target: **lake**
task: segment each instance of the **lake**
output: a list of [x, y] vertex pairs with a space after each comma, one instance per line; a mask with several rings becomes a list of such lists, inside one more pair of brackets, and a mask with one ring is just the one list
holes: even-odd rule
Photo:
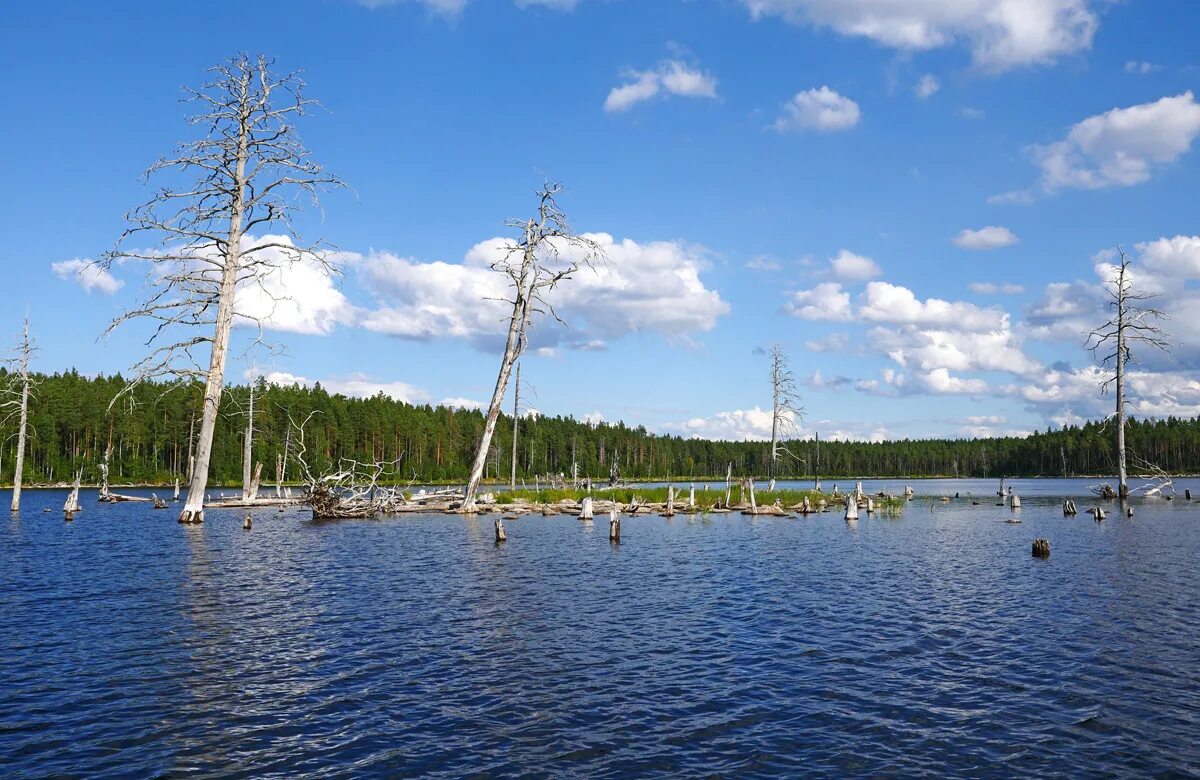
[[[1091, 480], [1017, 480], [1022, 524], [995, 503], [996, 480], [910, 481], [918, 495], [899, 518], [846, 522], [835, 512], [799, 519], [729, 515], [624, 518], [621, 545], [609, 544], [606, 522], [534, 515], [507, 522], [508, 543], [493, 544], [492, 517], [412, 516], [370, 521], [312, 522], [301, 509], [257, 511], [252, 532], [240, 528], [244, 511], [209, 510], [203, 527], [178, 526], [175, 513], [139, 504], [99, 505], [89, 490], [74, 523], [62, 521], [63, 491], [27, 491], [21, 514], [0, 518], [0, 764], [6, 777], [276, 777], [517, 776], [570, 777], [870, 775], [1006, 777], [1200, 775], [1200, 501], [1183, 501], [1184, 486], [1200, 496], [1200, 480], [1177, 480], [1178, 499], [1135, 499], [1130, 521], [1112, 504], [1103, 524], [1082, 513]], [[1051, 540], [1049, 560], [1030, 557], [1035, 536]], [[1081, 515], [1063, 518], [1061, 500], [1076, 496]], [[881, 480], [864, 487], [899, 492], [904, 480]], [[930, 498], [957, 493], [964, 497], [947, 504]]]

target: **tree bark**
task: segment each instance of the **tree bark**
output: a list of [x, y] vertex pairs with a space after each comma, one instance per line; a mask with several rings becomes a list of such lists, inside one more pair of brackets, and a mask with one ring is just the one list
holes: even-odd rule
[[513, 433], [511, 467], [510, 480], [510, 489], [515, 489], [518, 451], [518, 437], [519, 421], [520, 399], [520, 361], [517, 362], [514, 384], [513, 423]]
[[249, 403], [243, 451], [243, 501], [254, 500], [254, 489], [252, 473], [252, 454], [255, 388], [252, 380], [250, 387]]
[[22, 486], [25, 451], [26, 447], [29, 393], [30, 389], [29, 370], [29, 360], [31, 349], [28, 316], [24, 322], [23, 338], [21, 349], [21, 393], [18, 437], [11, 507], [12, 512], [19, 512]]
[[210, 366], [206, 381], [200, 430], [186, 502], [179, 518], [180, 523], [201, 523], [204, 519], [203, 505], [212, 451], [212, 444], [224, 381], [230, 335], [232, 327], [242, 239], [245, 186], [245, 170], [247, 155], [247, 130], [243, 122], [240, 135], [235, 177], [236, 186], [225, 253], [226, 257], [222, 273], [215, 333], [212, 343]]
[[1117, 340], [1115, 365], [1116, 379], [1116, 404], [1118, 480], [1119, 481], [1118, 494], [1120, 499], [1126, 499], [1129, 494], [1127, 479], [1124, 396], [1125, 338], [1126, 313], [1125, 308], [1125, 268], [1121, 268], [1121, 281], [1118, 294]]

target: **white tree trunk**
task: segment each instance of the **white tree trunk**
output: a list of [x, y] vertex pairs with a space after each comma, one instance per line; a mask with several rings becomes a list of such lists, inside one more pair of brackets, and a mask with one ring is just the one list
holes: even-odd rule
[[516, 366], [516, 371], [514, 385], [513, 420], [513, 435], [510, 480], [510, 489], [515, 489], [518, 451], [518, 438], [520, 399], [520, 363], [518, 362]]
[[210, 366], [206, 380], [199, 437], [196, 443], [195, 457], [186, 501], [179, 518], [180, 523], [201, 523], [204, 519], [203, 505], [212, 451], [213, 438], [222, 392], [233, 318], [241, 249], [247, 139], [243, 128], [235, 174], [237, 186], [227, 242], [225, 262], [222, 271], [215, 331], [211, 347]]
[[21, 349], [21, 395], [19, 417], [19, 425], [11, 510], [13, 512], [19, 511], [23, 476], [23, 470], [27, 433], [28, 407], [30, 385], [28, 365], [31, 349], [29, 333], [29, 322], [27, 317], [24, 324], [24, 334]]
[[1119, 498], [1124, 499], [1129, 495], [1127, 477], [1124, 398], [1125, 392], [1124, 378], [1125, 356], [1125, 294], [1124, 273], [1122, 270], [1122, 282], [1119, 289], [1117, 328], [1117, 342], [1115, 366], [1116, 376], [1116, 423], [1118, 479], [1119, 483], [1118, 492]]
[[251, 384], [243, 453], [243, 501], [250, 501], [255, 499], [252, 472], [252, 451], [253, 435], [255, 387], [252, 380]]
[[481, 480], [509, 378], [518, 357], [529, 312], [529, 300], [524, 279], [518, 290], [511, 318], [503, 356], [480, 443], [475, 457], [463, 500], [462, 507], [464, 511], [473, 511], [475, 507], [475, 497]]

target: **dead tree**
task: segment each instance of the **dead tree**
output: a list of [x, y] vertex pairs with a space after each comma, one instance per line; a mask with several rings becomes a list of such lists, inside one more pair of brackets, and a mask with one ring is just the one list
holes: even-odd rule
[[768, 491], [774, 491], [778, 470], [780, 450], [789, 455], [793, 454], [781, 442], [781, 438], [795, 431], [803, 413], [803, 407], [788, 360], [779, 343], [771, 346], [772, 418], [772, 432], [770, 454], [770, 467]]
[[[289, 416], [290, 429], [295, 432], [294, 445], [290, 453], [299, 467], [306, 490], [303, 502], [312, 509], [314, 519], [337, 519], [368, 518], [396, 509], [405, 502], [405, 488], [384, 486], [384, 481], [392, 481], [403, 458], [402, 452], [395, 461], [380, 461], [365, 463], [350, 459], [342, 459], [333, 470], [317, 474], [307, 459], [307, 446], [305, 436], [305, 426], [318, 412], [314, 411], [298, 424]], [[416, 474], [407, 487], [411, 489]]]
[[1131, 273], [1132, 262], [1124, 250], [1118, 247], [1118, 260], [1113, 277], [1106, 283], [1105, 288], [1113, 314], [1111, 318], [1090, 333], [1086, 345], [1104, 368], [1112, 368], [1113, 374], [1101, 383], [1102, 394], [1111, 387], [1115, 389], [1115, 409], [1118, 480], [1118, 497], [1124, 499], [1129, 495], [1125, 436], [1126, 422], [1126, 365], [1135, 361], [1131, 345], [1138, 344], [1165, 351], [1168, 347], [1164, 332], [1157, 323], [1165, 314], [1145, 303], [1158, 296], [1138, 291], [1134, 286]]
[[12, 512], [19, 511], [22, 486], [24, 461], [26, 448], [29, 400], [34, 383], [30, 375], [29, 368], [30, 360], [37, 350], [35, 342], [31, 339], [29, 317], [25, 316], [21, 339], [15, 349], [13, 357], [8, 361], [13, 368], [4, 391], [5, 399], [0, 407], [7, 411], [6, 419], [16, 419], [18, 424], [17, 435], [17, 445], [11, 507]]
[[508, 277], [513, 298], [505, 301], [512, 306], [504, 352], [480, 443], [473, 463], [462, 506], [465, 511], [472, 511], [511, 371], [526, 343], [525, 335], [533, 313], [547, 313], [559, 320], [547, 297], [558, 284], [569, 279], [582, 268], [602, 257], [602, 251], [596, 242], [574, 233], [565, 214], [555, 199], [562, 189], [558, 183], [546, 183], [537, 193], [538, 201], [537, 216], [526, 220], [510, 220], [505, 224], [520, 231], [520, 236], [509, 244], [503, 257], [492, 264], [492, 269]]
[[[126, 214], [128, 225], [116, 247], [99, 262], [104, 269], [131, 258], [149, 264], [146, 297], [111, 323], [106, 334], [124, 322], [145, 319], [154, 324], [147, 345], [151, 352], [133, 367], [133, 378], [125, 390], [154, 377], [205, 380], [203, 407], [186, 500], [179, 522], [202, 522], [204, 496], [234, 317], [258, 326], [256, 343], [261, 343], [264, 319], [235, 310], [237, 291], [252, 287], [272, 297], [267, 280], [302, 262], [335, 270], [326, 244], [302, 246], [291, 221], [301, 195], [315, 199], [320, 191], [343, 184], [311, 159], [296, 131], [295, 122], [316, 104], [302, 95], [304, 84], [297, 73], [273, 74], [270, 59], [241, 55], [211, 70], [215, 77], [200, 90], [186, 90], [185, 100], [201, 107], [189, 123], [202, 129], [202, 137], [184, 144], [149, 168], [147, 177], [164, 172], [175, 177], [196, 177], [189, 185], [162, 187], [150, 201]], [[255, 240], [255, 231], [287, 237]]]
[[521, 387], [520, 370], [521, 366], [518, 360], [516, 367], [514, 386], [512, 444], [510, 480], [510, 490], [515, 489], [518, 453], [518, 436], [520, 412], [520, 395]]

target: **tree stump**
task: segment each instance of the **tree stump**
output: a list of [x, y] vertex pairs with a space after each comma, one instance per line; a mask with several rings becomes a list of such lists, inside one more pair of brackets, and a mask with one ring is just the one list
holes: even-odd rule
[[252, 514], [248, 512], [246, 515], [242, 526], [243, 530], [249, 531], [252, 527]]
[[620, 519], [617, 515], [614, 508], [610, 513], [610, 525], [609, 534], [610, 542], [615, 543], [620, 543], [621, 527]]
[[495, 540], [497, 544], [506, 542], [506, 534], [502, 519], [498, 517], [495, 521]]
[[593, 520], [593, 498], [589, 496], [583, 499], [581, 506], [581, 512], [578, 519], [587, 520]]
[[1190, 489], [1185, 489], [1185, 500], [1190, 501], [1192, 500], [1192, 496], [1191, 491]]
[[1032, 545], [1032, 557], [1044, 559], [1048, 558], [1050, 554], [1050, 544], [1048, 540], [1043, 538], [1036, 538]]
[[858, 518], [858, 510], [856, 502], [853, 495], [846, 497], [845, 519], [847, 522], [856, 521]]

